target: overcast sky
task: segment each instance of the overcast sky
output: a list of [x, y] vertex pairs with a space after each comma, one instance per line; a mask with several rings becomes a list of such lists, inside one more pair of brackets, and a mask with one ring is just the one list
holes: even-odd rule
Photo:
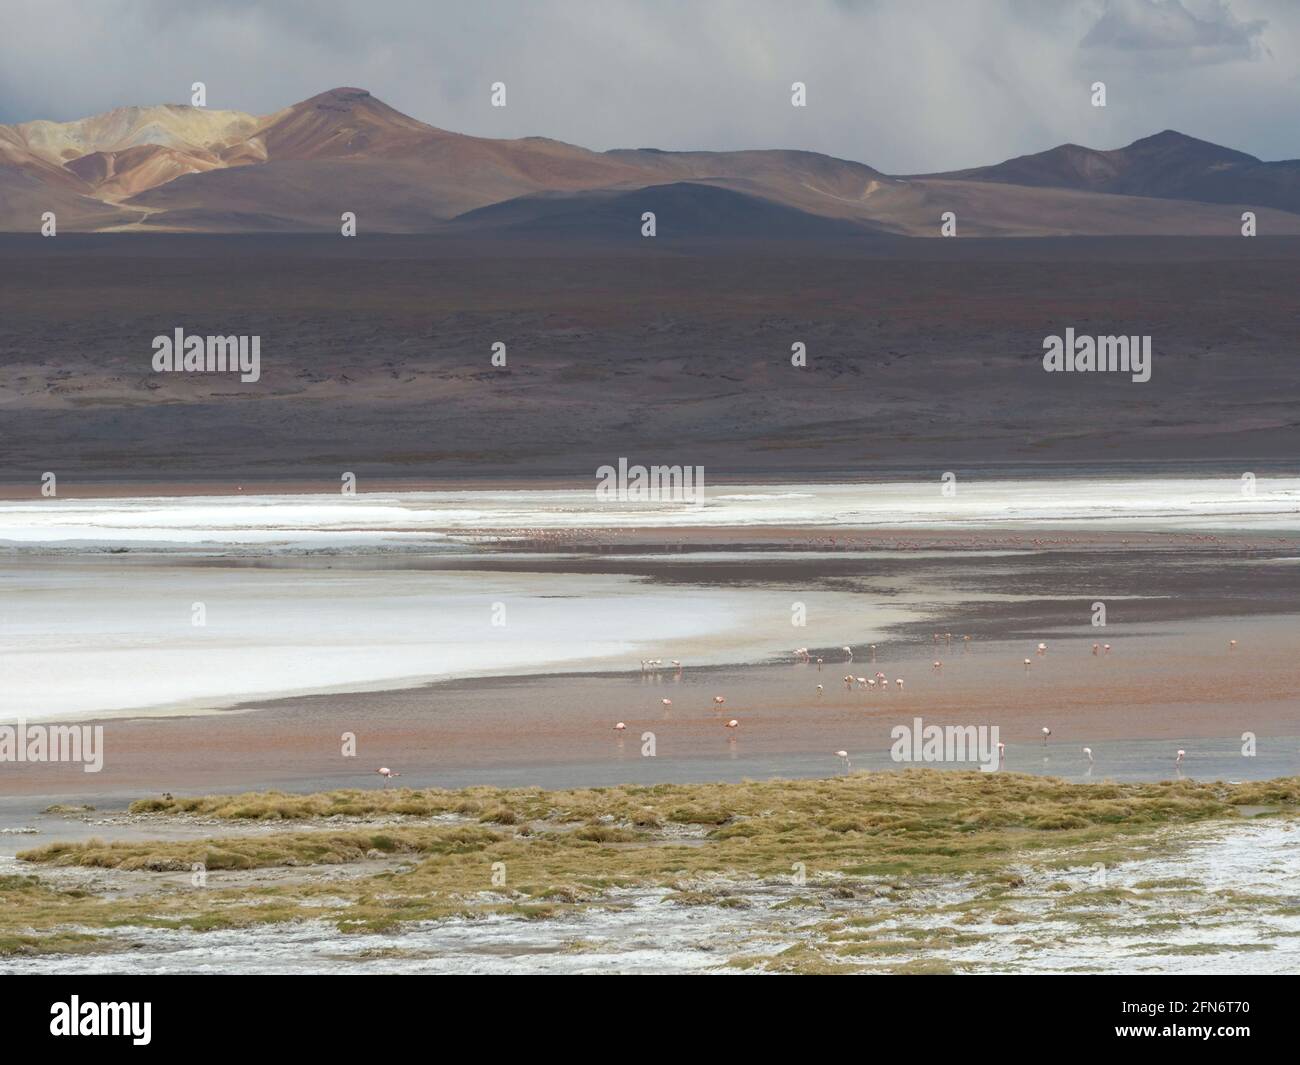
[[[0, 0], [0, 124], [40, 118], [68, 120], [122, 105], [188, 101], [192, 81], [206, 82], [209, 106], [267, 113], [335, 86], [356, 85], [433, 126], [487, 136], [545, 135], [598, 149], [648, 146], [672, 149], [799, 147], [866, 162], [890, 173], [922, 172], [988, 163], [1070, 141], [1108, 149], [1169, 127], [1272, 159], [1300, 157], [1300, 3], [1295, 0], [549, 0], [201, 0]], [[507, 108], [491, 108], [488, 88], [496, 80], [507, 84]], [[807, 83], [808, 107], [791, 107], [790, 85]], [[1109, 106], [1092, 107], [1089, 86], [1105, 81]]]

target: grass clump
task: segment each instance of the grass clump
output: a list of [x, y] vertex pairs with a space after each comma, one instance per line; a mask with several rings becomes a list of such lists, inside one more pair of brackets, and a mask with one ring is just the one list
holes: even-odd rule
[[[776, 972], [840, 972], [901, 962], [905, 947], [922, 955], [956, 947], [972, 924], [1022, 925], [1023, 894], [1055, 891], [1053, 917], [1100, 929], [1161, 891], [1192, 886], [1166, 880], [1140, 884], [1138, 891], [1077, 891], [1042, 873], [1149, 857], [1168, 845], [1166, 829], [1239, 816], [1238, 805], [1267, 805], [1285, 813], [1300, 810], [1300, 778], [1240, 785], [1177, 781], [1139, 784], [1079, 784], [1028, 775], [919, 769], [808, 780], [571, 789], [347, 789], [303, 796], [277, 792], [141, 799], [130, 807], [140, 818], [198, 818], [268, 827], [210, 839], [55, 842], [23, 851], [18, 858], [40, 874], [0, 877], [0, 950], [73, 949], [67, 935], [103, 936], [135, 926], [203, 929], [316, 918], [332, 921], [343, 932], [365, 934], [448, 917], [500, 914], [538, 921], [584, 907], [617, 905], [618, 890], [656, 891], [670, 906], [763, 907], [763, 920], [807, 923], [801, 908], [844, 909], [844, 927], [869, 929], [885, 921], [877, 906], [899, 906], [918, 885], [965, 885], [972, 897], [944, 919], [948, 927], [918, 939], [902, 931], [875, 930], [843, 956], [804, 944], [784, 950], [737, 950], [745, 965]], [[54, 878], [76, 868], [105, 870], [154, 885], [146, 891], [57, 886]], [[197, 863], [215, 875], [199, 891], [185, 874]], [[794, 867], [806, 870], [807, 882], [780, 899]], [[736, 886], [751, 884], [768, 893], [758, 898]], [[929, 959], [905, 959], [925, 972]]]

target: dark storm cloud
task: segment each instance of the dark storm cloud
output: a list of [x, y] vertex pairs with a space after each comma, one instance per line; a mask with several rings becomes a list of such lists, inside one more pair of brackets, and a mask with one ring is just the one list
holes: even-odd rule
[[[988, 163], [1069, 140], [1109, 148], [1169, 127], [1274, 158], [1299, 156], [1295, 100], [1300, 7], [1286, 0], [1121, 0], [1078, 3], [1061, 0], [603, 0], [449, 3], [428, 0], [208, 0], [203, 4], [148, 0], [0, 0], [0, 122], [73, 118], [123, 105], [188, 101], [191, 82], [206, 82], [209, 106], [268, 113], [336, 85], [362, 86], [399, 109], [437, 126], [488, 136], [544, 135], [594, 147], [732, 148], [781, 146], [826, 152], [902, 173]], [[1097, 79], [1108, 81], [1108, 108], [1090, 107], [1088, 86]], [[790, 107], [790, 84], [807, 82], [809, 107]], [[509, 107], [489, 106], [489, 85], [507, 83]]]

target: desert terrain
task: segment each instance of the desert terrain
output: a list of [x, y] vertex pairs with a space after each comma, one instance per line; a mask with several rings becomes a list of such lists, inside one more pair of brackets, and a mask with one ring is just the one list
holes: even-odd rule
[[[72, 236], [0, 238], [0, 481], [36, 491], [42, 472], [55, 470], [67, 486], [104, 480], [336, 483], [345, 470], [363, 479], [550, 478], [590, 485], [595, 467], [627, 455], [631, 461], [703, 464], [714, 484], [764, 474], [877, 476], [906, 469], [929, 477], [979, 463], [1044, 468], [1090, 463], [1117, 468], [1217, 459], [1232, 468], [1294, 456], [1297, 392], [1292, 360], [1300, 302], [1300, 243], [1281, 238], [1019, 241], [899, 241], [836, 253], [817, 245], [636, 245], [631, 251], [426, 237]], [[152, 338], [181, 326], [190, 333], [260, 335], [263, 373], [256, 384], [221, 374], [157, 374], [152, 370]], [[1080, 332], [1152, 336], [1153, 376], [1143, 384], [1116, 374], [1047, 374], [1042, 367], [1043, 339], [1072, 326]], [[791, 366], [794, 343], [806, 344], [807, 366]], [[507, 366], [491, 365], [495, 342], [506, 344]]]

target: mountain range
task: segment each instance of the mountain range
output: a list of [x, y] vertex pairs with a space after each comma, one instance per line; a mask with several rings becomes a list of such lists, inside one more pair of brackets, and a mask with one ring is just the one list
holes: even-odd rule
[[806, 151], [669, 152], [646, 148], [598, 152], [546, 138], [488, 139], [437, 129], [395, 110], [361, 88], [336, 88], [267, 116], [178, 105], [121, 108], [74, 122], [34, 121], [0, 127], [0, 232], [36, 232], [44, 212], [55, 211], [60, 232], [338, 232], [342, 212], [355, 212], [360, 233], [440, 233], [525, 239], [615, 241], [640, 239], [642, 212], [655, 212], [659, 238], [852, 241], [884, 236], [939, 236], [942, 213], [953, 211], [960, 236], [1240, 235], [1242, 211], [1254, 210], [1260, 235], [1300, 235], [1300, 161], [1269, 162], [1169, 130], [1110, 151], [1069, 144], [990, 166], [936, 174], [890, 176], [867, 165]]

